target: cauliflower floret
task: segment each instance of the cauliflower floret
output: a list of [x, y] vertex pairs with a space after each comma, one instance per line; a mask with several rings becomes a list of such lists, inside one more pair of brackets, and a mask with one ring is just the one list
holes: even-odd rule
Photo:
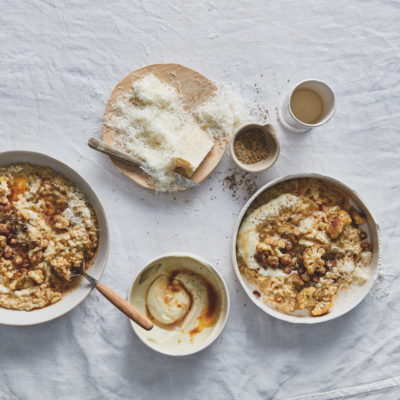
[[325, 254], [325, 250], [321, 247], [316, 245], [306, 249], [303, 254], [303, 261], [308, 273], [312, 276], [315, 272], [324, 273], [325, 271], [324, 265], [325, 263], [321, 257]]
[[265, 237], [263, 241], [265, 244], [271, 246], [275, 248], [280, 248], [282, 249], [286, 247], [286, 242], [285, 240], [274, 237]]
[[297, 295], [296, 298], [300, 309], [310, 309], [314, 307], [315, 307], [316, 301], [313, 297], [313, 295], [316, 290], [316, 288], [311, 286], [312, 287], [307, 287], [302, 289]]
[[351, 210], [351, 215], [354, 221], [357, 225], [361, 225], [365, 223], [367, 219], [354, 209]]
[[342, 210], [340, 210], [337, 214], [333, 215], [329, 218], [328, 232], [333, 239], [337, 238], [342, 232], [345, 226], [351, 223], [352, 221], [350, 216], [346, 211]]
[[256, 245], [256, 249], [258, 253], [274, 254], [272, 247], [270, 245], [266, 244], [263, 242], [258, 242]]
[[34, 280], [37, 284], [42, 284], [44, 280], [44, 275], [42, 270], [34, 270], [29, 272], [28, 273], [29, 277]]
[[67, 280], [70, 280], [70, 265], [66, 258], [62, 256], [59, 256], [54, 259], [50, 263], [53, 268], [57, 274]]
[[69, 221], [64, 217], [60, 215], [57, 215], [54, 220], [55, 222], [54, 227], [59, 230], [63, 230], [68, 228], [69, 224]]
[[363, 251], [361, 254], [361, 261], [364, 265], [368, 265], [371, 261], [372, 257], [372, 252], [368, 251]]
[[288, 279], [288, 283], [292, 285], [294, 289], [298, 290], [302, 288], [305, 284], [304, 280], [297, 274], [291, 274]]
[[[256, 244], [256, 249], [258, 253], [268, 255], [268, 262], [271, 266], [275, 267], [279, 267], [279, 260], [281, 260], [283, 265], [288, 265], [290, 261], [287, 260], [288, 256], [282, 252], [284, 248], [285, 249], [294, 248], [290, 242], [274, 237], [264, 237], [260, 242]], [[259, 261], [260, 259], [259, 255], [258, 257]]]
[[8, 202], [8, 200], [7, 196], [10, 192], [8, 185], [9, 178], [5, 176], [1, 176], [0, 179], [0, 203], [5, 204], [9, 203]]
[[314, 316], [320, 316], [326, 314], [333, 306], [333, 301], [322, 301], [318, 303], [317, 303], [313, 309], [312, 308], [311, 314]]

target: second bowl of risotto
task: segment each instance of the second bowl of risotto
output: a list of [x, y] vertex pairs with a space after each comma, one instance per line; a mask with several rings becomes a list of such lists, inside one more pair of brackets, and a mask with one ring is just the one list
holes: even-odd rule
[[31, 325], [51, 320], [60, 316], [71, 310], [87, 297], [92, 289], [92, 285], [70, 275], [71, 269], [84, 265], [95, 278], [100, 278], [104, 270], [108, 256], [109, 238], [108, 226], [104, 210], [98, 198], [87, 182], [68, 166], [44, 154], [27, 151], [11, 151], [0, 153], [0, 323], [11, 325]]
[[267, 313], [280, 319], [296, 323], [316, 323], [329, 320], [344, 314], [360, 303], [370, 290], [377, 274], [379, 252], [378, 229], [374, 219], [366, 206], [354, 191], [342, 183], [332, 178], [315, 174], [299, 174], [278, 179], [262, 187], [244, 206], [235, 225], [232, 247], [232, 260], [238, 278], [246, 292], [254, 303]]

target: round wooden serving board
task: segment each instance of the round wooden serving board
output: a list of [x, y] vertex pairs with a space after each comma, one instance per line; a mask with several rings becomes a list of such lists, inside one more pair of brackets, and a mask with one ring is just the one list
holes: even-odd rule
[[[105, 112], [105, 117], [112, 111], [114, 103], [120, 94], [125, 93], [131, 90], [132, 83], [142, 78], [146, 75], [152, 73], [161, 81], [169, 84], [173, 86], [182, 94], [184, 103], [187, 107], [186, 111], [190, 112], [191, 107], [197, 105], [212, 96], [217, 89], [215, 85], [205, 77], [199, 73], [195, 71], [178, 64], [156, 64], [136, 70], [125, 77], [114, 89], [107, 104]], [[206, 179], [219, 163], [224, 153], [228, 140], [228, 138], [220, 142], [215, 140], [213, 147], [210, 152], [200, 165], [191, 178], [195, 182], [199, 183]], [[154, 185], [148, 182], [148, 176], [139, 168], [114, 159], [110, 157], [111, 160], [118, 169], [131, 179], [140, 185], [146, 188], [154, 189]], [[111, 145], [114, 145], [113, 134], [113, 130], [103, 123], [103, 141]], [[179, 187], [179, 190], [187, 189], [187, 187]]]

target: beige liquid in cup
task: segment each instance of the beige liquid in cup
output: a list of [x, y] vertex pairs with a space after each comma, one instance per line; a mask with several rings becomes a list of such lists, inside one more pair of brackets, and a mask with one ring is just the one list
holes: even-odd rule
[[294, 116], [300, 121], [307, 124], [314, 124], [318, 122], [322, 117], [323, 113], [323, 102], [320, 96], [314, 91], [310, 89], [301, 89], [301, 88], [294, 91], [291, 97], [290, 104], [291, 110]]

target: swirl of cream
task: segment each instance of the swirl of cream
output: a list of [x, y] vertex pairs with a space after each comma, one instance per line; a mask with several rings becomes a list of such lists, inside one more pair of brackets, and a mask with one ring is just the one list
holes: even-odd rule
[[148, 289], [146, 299], [147, 309], [154, 322], [166, 326], [176, 324], [183, 320], [190, 310], [192, 303], [192, 297], [179, 280], [169, 278], [166, 274], [161, 274], [153, 280]]

